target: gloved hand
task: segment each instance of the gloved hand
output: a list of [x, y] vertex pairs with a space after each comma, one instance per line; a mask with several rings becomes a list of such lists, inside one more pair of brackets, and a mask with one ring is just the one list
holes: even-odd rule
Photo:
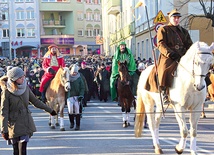
[[176, 60], [180, 59], [180, 55], [176, 52], [173, 52], [169, 54], [169, 56], [172, 60]]
[[58, 115], [57, 114], [55, 110], [54, 110], [49, 114], [52, 116]]
[[2, 137], [6, 140], [9, 140], [9, 134], [7, 133], [1, 133]]
[[51, 74], [55, 74], [56, 73], [54, 69], [50, 68], [49, 67], [48, 72]]
[[84, 97], [83, 96], [79, 96], [78, 99], [79, 103]]

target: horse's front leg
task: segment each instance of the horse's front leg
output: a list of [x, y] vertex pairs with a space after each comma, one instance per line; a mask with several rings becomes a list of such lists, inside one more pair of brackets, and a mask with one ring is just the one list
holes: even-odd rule
[[[157, 154], [163, 154], [163, 152], [160, 145], [159, 138], [159, 131], [160, 123], [162, 115], [162, 109], [158, 104], [156, 107], [156, 112], [152, 117], [154, 123], [152, 124], [153, 126], [152, 125], [152, 130], [151, 134], [152, 132], [153, 143], [156, 155]], [[150, 108], [151, 113], [152, 112], [154, 111], [154, 105], [151, 110]]]
[[60, 108], [60, 131], [65, 131], [64, 124], [64, 105], [61, 105]]
[[51, 126], [50, 124], [51, 128], [51, 129], [55, 129], [55, 116], [50, 116], [50, 122]]
[[175, 153], [182, 154], [184, 149], [185, 149], [186, 145], [186, 142], [188, 134], [188, 129], [186, 125], [185, 114], [183, 113], [185, 110], [185, 109], [177, 104], [177, 107], [176, 105], [174, 106], [173, 106], [175, 113], [176, 119], [179, 125], [181, 138], [178, 145], [175, 146], [175, 150], [177, 152]]
[[162, 115], [162, 111], [160, 106], [157, 105], [156, 112], [154, 115], [154, 104], [150, 104], [145, 107], [146, 108], [146, 112], [150, 112], [145, 115], [147, 115], [147, 119], [149, 126], [150, 131], [153, 139], [153, 144], [155, 153], [158, 154], [163, 154], [163, 152], [160, 145], [159, 138], [159, 128]]
[[119, 101], [121, 106], [122, 116], [123, 126], [124, 128], [128, 127], [127, 116], [125, 104], [125, 99], [123, 98], [119, 98]]
[[[191, 155], [197, 155], [196, 147], [196, 143], [197, 129], [197, 125], [200, 118], [200, 113], [197, 112], [198, 110], [196, 112], [192, 111], [191, 110], [189, 122], [190, 122], [190, 138], [191, 136], [190, 141], [190, 147]], [[198, 106], [199, 110], [202, 110], [200, 108], [202, 107]]]

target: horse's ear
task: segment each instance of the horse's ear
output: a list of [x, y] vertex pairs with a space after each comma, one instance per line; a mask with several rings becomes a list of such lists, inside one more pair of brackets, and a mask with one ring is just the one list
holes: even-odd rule
[[127, 66], [127, 61], [125, 60], [124, 64]]
[[118, 65], [120, 65], [120, 61], [118, 61]]
[[200, 49], [200, 42], [198, 40], [196, 43], [196, 48], [199, 49]]

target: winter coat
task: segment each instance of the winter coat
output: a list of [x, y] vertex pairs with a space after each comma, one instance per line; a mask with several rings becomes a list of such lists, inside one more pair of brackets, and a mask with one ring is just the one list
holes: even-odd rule
[[179, 26], [173, 26], [169, 24], [169, 25], [161, 27], [158, 30], [157, 36], [158, 44], [158, 48], [160, 52], [159, 60], [158, 61], [158, 77], [160, 86], [163, 86], [170, 87], [172, 83], [173, 77], [172, 73], [176, 70], [178, 63], [170, 58], [169, 57], [170, 53], [175, 52], [176, 52], [182, 57], [190, 47], [192, 45], [192, 41], [189, 34], [187, 30]]
[[26, 86], [26, 90], [25, 91], [22, 95], [18, 96], [15, 95], [8, 91], [6, 83], [7, 83], [7, 77], [5, 76], [0, 79], [0, 85], [2, 89], [1, 98], [0, 120], [1, 127], [1, 131], [9, 134], [9, 138], [14, 138], [27, 135], [32, 136], [36, 129], [33, 119], [31, 115], [31, 111], [29, 110], [28, 105], [31, 104], [36, 107], [42, 109], [43, 109], [47, 112], [51, 113], [52, 109], [38, 99], [37, 99], [28, 86]]
[[81, 77], [80, 75], [80, 77], [76, 79], [76, 80], [72, 82], [70, 80], [70, 85], [72, 89], [70, 89], [68, 93], [68, 97], [78, 96], [82, 96], [83, 97], [84, 96], [85, 88], [84, 82]]

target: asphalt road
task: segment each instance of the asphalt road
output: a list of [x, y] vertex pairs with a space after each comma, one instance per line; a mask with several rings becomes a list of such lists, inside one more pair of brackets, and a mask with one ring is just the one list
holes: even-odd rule
[[[134, 114], [131, 115], [131, 126], [127, 128], [122, 128], [122, 116], [120, 111], [120, 107], [118, 107], [116, 102], [101, 102], [97, 100], [91, 100], [88, 104], [83, 113], [83, 117], [81, 121], [81, 128], [79, 131], [75, 131], [69, 128], [69, 123], [67, 113], [67, 107], [65, 110], [65, 127], [66, 131], [59, 131], [59, 126], [55, 130], [48, 127], [48, 114], [39, 109], [36, 109], [30, 106], [37, 128], [37, 132], [33, 136], [28, 144], [28, 155], [87, 155], [85, 154], [94, 155], [153, 155], [154, 153], [152, 145], [152, 141], [150, 133], [148, 129], [144, 130], [143, 138], [134, 138], [134, 123], [133, 118]], [[200, 119], [198, 127], [198, 139], [197, 145], [198, 155], [214, 155], [214, 109], [210, 109], [206, 107], [205, 109], [207, 118], [205, 119]], [[162, 122], [160, 128], [160, 142], [165, 155], [176, 155], [174, 148], [180, 138], [178, 126], [173, 113], [172, 109], [167, 109], [166, 118]], [[8, 146], [4, 140], [0, 137], [0, 155], [12, 155], [12, 146]], [[182, 155], [189, 155], [189, 142], [188, 140], [186, 149]]]

